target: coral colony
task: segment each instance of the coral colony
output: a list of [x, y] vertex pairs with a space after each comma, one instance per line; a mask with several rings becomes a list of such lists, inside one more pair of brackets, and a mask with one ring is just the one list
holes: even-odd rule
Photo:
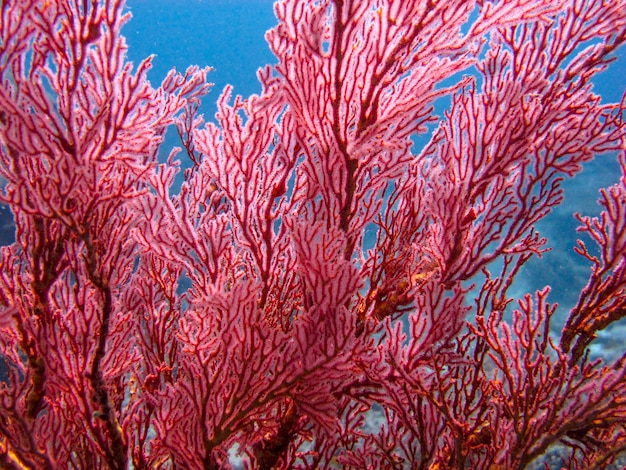
[[[258, 70], [262, 93], [243, 99], [227, 88], [220, 94], [215, 122], [205, 122], [197, 108], [209, 89], [207, 68], [170, 73], [156, 89], [146, 78], [150, 58], [134, 67], [127, 60], [121, 26], [129, 19], [122, 0], [5, 0], [0, 3], [0, 145], [1, 199], [15, 217], [15, 242], [1, 248], [0, 301], [0, 467], [11, 469], [132, 469], [303, 468], [520, 469], [541, 462], [558, 450], [560, 468], [605, 468], [626, 449], [626, 358], [590, 360], [589, 351], [598, 332], [626, 316], [626, 104], [604, 104], [589, 81], [607, 67], [626, 38], [626, 1], [544, 0], [281, 0], [274, 5], [279, 24], [266, 34], [278, 65]], [[620, 158], [620, 182], [601, 191], [597, 215], [576, 215], [585, 240], [575, 248], [589, 280], [558, 328], [549, 287], [513, 299], [510, 286], [526, 262], [549, 248], [534, 226], [562, 201], [561, 181], [580, 172], [585, 161]], [[178, 130], [182, 148], [170, 152], [162, 142], [166, 128]], [[432, 103], [447, 96], [448, 109], [436, 116]]]

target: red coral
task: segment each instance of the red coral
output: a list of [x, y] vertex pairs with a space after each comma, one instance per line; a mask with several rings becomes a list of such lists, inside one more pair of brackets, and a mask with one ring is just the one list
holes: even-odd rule
[[[565, 446], [564, 462], [574, 469], [606, 465], [626, 449], [626, 355], [610, 363], [587, 359], [596, 334], [624, 316], [626, 249], [626, 157], [621, 156], [621, 182], [601, 192], [603, 211], [597, 218], [578, 216], [582, 230], [598, 245], [598, 254], [581, 241], [576, 251], [591, 264], [591, 276], [558, 339], [549, 330], [557, 308], [548, 302], [548, 288], [515, 301], [509, 289], [526, 261], [548, 249], [534, 225], [562, 202], [561, 180], [576, 174], [594, 155], [624, 149], [624, 104], [602, 104], [589, 83], [626, 39], [626, 2], [565, 1], [277, 1], [278, 25], [266, 35], [279, 64], [259, 70], [262, 93], [243, 99], [228, 86], [218, 101], [217, 123], [204, 124], [197, 112], [209, 69], [189, 68], [184, 75], [172, 71], [156, 90], [146, 80], [149, 58], [132, 71], [120, 31], [126, 19], [121, 0], [51, 2], [3, 1], [0, 25], [0, 173], [4, 182], [0, 198], [15, 215], [16, 241], [0, 253], [0, 346], [7, 371], [0, 384], [0, 466], [10, 468], [227, 468], [237, 455], [247, 466], [261, 468], [524, 468], [549, 450]], [[191, 165], [180, 176], [176, 150], [162, 165], [155, 159], [167, 127], [176, 125]], [[441, 119], [432, 113], [435, 101], [448, 97], [451, 103]], [[416, 136], [430, 132], [430, 138], [418, 151]]]

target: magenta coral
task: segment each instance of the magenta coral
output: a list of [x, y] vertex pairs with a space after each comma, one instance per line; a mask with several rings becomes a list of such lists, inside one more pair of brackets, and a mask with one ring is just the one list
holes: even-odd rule
[[[562, 463], [570, 468], [603, 468], [626, 449], [626, 353], [612, 361], [589, 360], [589, 348], [599, 332], [626, 316], [626, 170], [624, 104], [602, 104], [589, 80], [608, 66], [616, 50], [626, 41], [626, 2], [520, 0], [374, 1], [355, 0], [277, 1], [278, 24], [266, 36], [279, 64], [259, 70], [262, 93], [243, 99], [227, 87], [219, 99], [215, 123], [205, 123], [197, 108], [208, 89], [208, 68], [171, 72], [157, 89], [146, 80], [150, 57], [133, 70], [120, 29], [128, 19], [121, 0], [66, 1], [11, 0], [0, 3], [0, 198], [14, 214], [17, 238], [0, 254], [0, 347], [7, 372], [0, 382], [0, 468], [230, 468], [237, 457], [248, 468], [323, 468], [524, 469], [552, 449], [562, 448]], [[580, 241], [576, 250], [591, 267], [588, 281], [558, 338], [550, 333], [557, 306], [549, 301], [549, 287], [515, 300], [510, 288], [524, 263], [548, 249], [535, 224], [563, 201], [562, 180], [578, 173], [596, 154], [620, 152], [622, 179], [602, 192], [598, 217], [576, 216], [595, 247]], [[165, 164], [156, 159], [167, 127], [177, 127], [184, 149], [173, 150]], [[451, 102], [441, 119], [433, 113], [434, 102], [446, 96]], [[414, 136], [428, 133], [430, 140], [416, 150]]]

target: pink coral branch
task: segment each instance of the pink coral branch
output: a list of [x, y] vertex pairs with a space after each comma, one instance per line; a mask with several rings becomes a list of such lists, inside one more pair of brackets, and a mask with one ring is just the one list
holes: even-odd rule
[[[122, 0], [12, 1], [0, 5], [0, 199], [15, 217], [15, 242], [0, 249], [0, 367], [0, 468], [232, 468], [236, 457], [248, 468], [523, 468], [540, 461], [542, 453], [565, 446], [564, 462], [572, 468], [594, 468], [616, 461], [625, 444], [625, 359], [589, 362], [587, 351], [598, 332], [624, 317], [626, 179], [601, 192], [599, 217], [576, 216], [598, 251], [580, 241], [576, 251], [591, 264], [591, 276], [557, 340], [550, 329], [558, 310], [548, 299], [549, 287], [516, 300], [511, 292], [525, 263], [548, 248], [536, 224], [563, 201], [561, 183], [598, 154], [625, 150], [624, 104], [605, 104], [592, 87], [591, 78], [607, 68], [626, 39], [626, 2], [520, 0], [378, 1], [335, 0], [275, 2], [278, 25], [266, 34], [279, 63], [258, 70], [261, 92], [244, 99], [227, 86], [218, 99], [215, 122], [205, 124], [199, 112], [209, 68], [189, 67], [184, 74], [171, 71], [156, 89], [147, 80], [151, 57], [132, 68], [120, 30], [129, 17]], [[167, 127], [176, 127], [191, 166], [185, 169], [172, 148], [166, 161], [157, 161]]]

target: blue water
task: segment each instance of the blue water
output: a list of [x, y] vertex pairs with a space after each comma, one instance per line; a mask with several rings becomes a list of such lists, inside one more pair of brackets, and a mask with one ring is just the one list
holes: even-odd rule
[[187, 0], [174, 2], [170, 0], [132, 0], [127, 2], [127, 6], [134, 18], [122, 29], [129, 46], [129, 58], [136, 64], [151, 54], [156, 54], [149, 76], [153, 86], [157, 86], [173, 66], [182, 73], [189, 65], [210, 66], [214, 68], [209, 77], [214, 86], [204, 105], [206, 117], [211, 119], [215, 111], [215, 102], [226, 84], [235, 85], [234, 93], [245, 96], [262, 91], [255, 72], [262, 66], [275, 63], [276, 59], [269, 49], [264, 38], [265, 32], [276, 24], [271, 0]]

